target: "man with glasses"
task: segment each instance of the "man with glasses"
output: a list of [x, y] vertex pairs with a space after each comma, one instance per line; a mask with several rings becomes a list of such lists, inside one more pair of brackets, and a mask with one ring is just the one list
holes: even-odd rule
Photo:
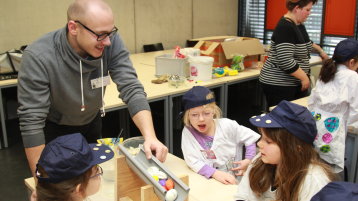
[[59, 136], [70, 133], [82, 133], [88, 142], [92, 143], [101, 137], [101, 116], [105, 115], [103, 96], [105, 88], [109, 83], [109, 74], [120, 92], [120, 97], [128, 106], [129, 113], [145, 139], [144, 148], [149, 158], [151, 155], [151, 151], [155, 151], [158, 160], [164, 161], [168, 150], [156, 137], [149, 105], [142, 85], [137, 78], [136, 73], [129, 58], [129, 54], [114, 25], [114, 20], [111, 8], [103, 0], [76, 0], [69, 7], [67, 12], [68, 20], [66, 27], [45, 35], [26, 48], [22, 60], [22, 66], [18, 78], [18, 97], [19, 105], [18, 112], [22, 136], [26, 154], [32, 173], [46, 143]]

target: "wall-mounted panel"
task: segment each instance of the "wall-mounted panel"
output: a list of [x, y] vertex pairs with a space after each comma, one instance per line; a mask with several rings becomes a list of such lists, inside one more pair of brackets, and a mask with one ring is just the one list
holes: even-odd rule
[[228, 35], [237, 35], [238, 17], [238, 0], [193, 0], [193, 38], [205, 37], [209, 36]]
[[115, 24], [119, 30], [120, 31], [118, 31], [124, 42], [126, 46], [131, 53], [135, 53], [136, 52], [135, 39], [135, 29], [134, 8], [134, 0], [107, 0], [108, 4], [110, 5], [112, 9], [114, 14]]
[[[113, 11], [116, 25], [127, 47], [131, 53], [143, 52], [143, 44], [150, 44], [160, 42], [164, 43], [164, 49], [171, 49], [178, 45], [185, 47], [187, 39], [209, 36], [222, 35], [236, 35], [237, 31], [238, 15], [238, 0], [185, 0], [179, 1], [157, 0], [107, 0]], [[13, 0], [9, 1], [3, 1], [0, 7], [0, 52], [15, 48], [19, 48], [22, 45], [29, 44], [46, 33], [50, 32], [65, 26], [67, 21], [66, 12], [69, 5], [74, 0], [63, 0], [59, 1], [51, 0]]]
[[[67, 19], [66, 11], [68, 7], [74, 0], [63, 0], [59, 1], [49, 0], [30, 0], [26, 1], [18, 0], [12, 0], [10, 1], [3, 1], [0, 7], [0, 52], [15, 48], [19, 48], [22, 45], [29, 44], [46, 33], [60, 28], [66, 25]], [[114, 14], [116, 26], [119, 28], [119, 32], [125, 42], [127, 47], [131, 52], [135, 53], [134, 14], [134, 0], [108, 0], [109, 5], [111, 6]]]
[[46, 33], [60, 28], [65, 26], [67, 19], [66, 14], [67, 8], [71, 1], [69, 0], [54, 1], [50, 0], [32, 0], [28, 1], [18, 0], [12, 0], [10, 1], [2, 1], [0, 8], [0, 52], [2, 52], [14, 48], [18, 48], [22, 45], [29, 44], [41, 36]]
[[136, 48], [137, 52], [143, 52], [143, 44], [151, 44], [161, 42], [163, 43], [164, 49], [173, 49], [177, 45], [184, 47], [186, 43], [186, 40], [192, 38], [192, 0], [171, 1], [165, 0], [135, 0], [135, 18], [136, 40]]
[[286, 0], [267, 0], [266, 3], [266, 15], [265, 28], [268, 30], [274, 30], [277, 24], [280, 19], [287, 11], [286, 4]]
[[329, 35], [352, 36], [354, 36], [354, 32], [356, 15], [356, 0], [326, 0], [325, 8], [324, 33], [324, 34]]

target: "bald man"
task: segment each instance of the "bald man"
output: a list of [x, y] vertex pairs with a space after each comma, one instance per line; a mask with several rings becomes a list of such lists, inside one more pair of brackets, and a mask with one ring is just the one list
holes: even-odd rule
[[26, 48], [22, 58], [22, 65], [18, 78], [18, 98], [19, 104], [18, 113], [23, 141], [27, 158], [32, 172], [35, 173], [35, 166], [46, 143], [59, 136], [78, 132], [82, 133], [89, 143], [94, 142], [101, 137], [102, 125], [101, 119], [105, 114], [103, 97], [105, 86], [109, 84], [110, 76], [120, 92], [120, 97], [128, 106], [129, 113], [145, 139], [144, 148], [149, 159], [153, 150], [159, 160], [164, 161], [166, 157], [168, 150], [156, 137], [149, 105], [142, 85], [137, 78], [136, 73], [129, 58], [129, 53], [120, 37], [117, 33], [111, 8], [102, 0], [77, 0], [69, 6], [67, 13], [68, 19], [65, 27], [45, 35]]

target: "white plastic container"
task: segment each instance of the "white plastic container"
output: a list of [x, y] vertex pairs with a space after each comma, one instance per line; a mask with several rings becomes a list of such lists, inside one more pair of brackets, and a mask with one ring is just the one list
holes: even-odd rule
[[211, 80], [212, 78], [212, 66], [214, 61], [213, 57], [205, 56], [198, 56], [196, 57], [190, 57], [189, 59], [190, 67], [189, 65], [190, 75], [190, 79], [196, 81], [204, 81]]
[[180, 49], [180, 53], [186, 56], [191, 57], [196, 56], [200, 56], [200, 49], [192, 48], [182, 48], [184, 49]]
[[173, 54], [166, 54], [158, 56], [155, 58], [156, 66], [156, 70], [155, 75], [158, 77], [165, 74], [170, 75], [177, 75], [187, 77], [189, 76], [189, 64], [187, 58], [181, 59], [183, 58], [173, 58]]

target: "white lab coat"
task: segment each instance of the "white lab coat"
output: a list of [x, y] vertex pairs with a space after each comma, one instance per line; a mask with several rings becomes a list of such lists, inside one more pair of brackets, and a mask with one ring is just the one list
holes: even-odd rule
[[317, 81], [316, 86], [312, 91], [308, 101], [308, 108], [312, 113], [315, 118], [318, 131], [318, 134], [314, 143], [316, 148], [319, 153], [321, 158], [327, 162], [333, 165], [333, 170], [336, 172], [341, 172], [344, 168], [344, 160], [345, 142], [347, 131], [347, 126], [353, 126], [358, 128], [358, 75], [356, 72], [349, 69], [344, 65], [338, 65], [334, 79], [327, 83], [324, 83], [320, 80]]
[[243, 126], [239, 125], [236, 121], [225, 118], [215, 119], [216, 128], [213, 142], [211, 150], [215, 153], [216, 159], [207, 159], [201, 152], [202, 148], [198, 142], [188, 129], [185, 126], [182, 132], [182, 140], [181, 145], [184, 158], [187, 164], [193, 171], [198, 172], [204, 165], [208, 165], [215, 168], [225, 171], [226, 162], [235, 158], [235, 161], [242, 160], [243, 148], [244, 144], [246, 146], [253, 144], [260, 138], [260, 135], [248, 128]]

